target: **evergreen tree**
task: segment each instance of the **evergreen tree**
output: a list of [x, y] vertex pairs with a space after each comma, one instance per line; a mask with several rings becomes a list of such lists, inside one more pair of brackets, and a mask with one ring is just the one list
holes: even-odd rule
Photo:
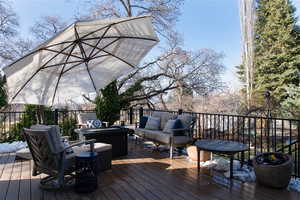
[[[297, 19], [295, 16], [295, 9], [290, 0], [258, 0], [256, 13], [257, 17], [255, 27], [255, 37], [254, 42], [255, 46], [254, 55], [255, 83], [254, 87], [256, 93], [262, 95], [267, 90], [271, 92], [272, 97], [276, 99], [278, 105], [279, 104], [288, 97], [287, 88], [293, 86], [299, 86], [300, 52], [300, 30], [296, 23]], [[258, 103], [262, 105], [262, 101]]]
[[114, 81], [101, 90], [101, 96], [98, 96], [95, 101], [96, 107], [96, 113], [98, 118], [102, 121], [109, 122], [109, 125], [112, 125], [115, 121], [119, 120], [120, 112], [121, 108], [120, 101], [120, 95], [119, 97], [116, 81]]

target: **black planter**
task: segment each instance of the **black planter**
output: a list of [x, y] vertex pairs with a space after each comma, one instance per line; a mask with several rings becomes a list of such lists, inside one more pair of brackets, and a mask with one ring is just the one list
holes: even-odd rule
[[[257, 156], [253, 159], [253, 164], [257, 182], [264, 185], [279, 189], [287, 187], [290, 181], [292, 173], [293, 168], [293, 164], [292, 159], [290, 155], [279, 153], [274, 153], [276, 152], [272, 153], [264, 153]], [[261, 163], [262, 158], [270, 155], [274, 155], [279, 157], [284, 158], [284, 161], [279, 164], [271, 164]]]

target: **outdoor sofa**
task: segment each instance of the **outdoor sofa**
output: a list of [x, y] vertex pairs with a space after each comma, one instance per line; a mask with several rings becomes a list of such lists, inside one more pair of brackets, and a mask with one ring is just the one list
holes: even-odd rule
[[[159, 119], [159, 127], [154, 128], [147, 126], [147, 122], [149, 126], [149, 119], [147, 121], [145, 126], [142, 118], [139, 124], [139, 128], [135, 129], [135, 135], [144, 139], [152, 141], [158, 146], [161, 144], [168, 145], [170, 148], [170, 158], [173, 159], [173, 151], [174, 147], [185, 146], [193, 141], [193, 133], [194, 125], [197, 118], [190, 114], [183, 114], [177, 115], [173, 113], [169, 112], [158, 111], [154, 111], [150, 117], [155, 117], [153, 118]], [[171, 121], [175, 121], [177, 119], [182, 123], [180, 128], [177, 127], [173, 128], [169, 126]], [[147, 115], [146, 118], [149, 118]]]

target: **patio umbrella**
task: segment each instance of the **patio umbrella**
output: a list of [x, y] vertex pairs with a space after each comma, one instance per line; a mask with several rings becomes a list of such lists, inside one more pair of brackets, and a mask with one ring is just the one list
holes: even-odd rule
[[94, 92], [98, 93], [99, 90], [107, 85], [112, 81], [134, 70], [139, 63], [154, 45], [158, 43], [158, 39], [151, 23], [151, 17], [147, 16], [142, 17], [120, 18], [89, 21], [80, 21], [71, 25], [64, 30], [35, 49], [30, 53], [13, 63], [3, 69], [7, 80], [9, 102], [13, 103], [47, 105], [50, 106], [57, 104], [63, 104], [73, 98], [86, 94]]

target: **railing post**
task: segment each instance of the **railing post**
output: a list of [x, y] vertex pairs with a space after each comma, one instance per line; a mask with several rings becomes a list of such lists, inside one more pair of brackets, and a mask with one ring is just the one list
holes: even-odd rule
[[181, 115], [183, 113], [183, 109], [178, 109], [178, 115]]
[[128, 124], [133, 124], [133, 109], [134, 108], [130, 107], [129, 112], [129, 121], [130, 123]]
[[58, 109], [55, 109], [54, 112], [54, 121], [55, 125], [58, 125]]
[[143, 107], [140, 107], [139, 110], [139, 120], [140, 122], [143, 115], [144, 115], [143, 112]]

